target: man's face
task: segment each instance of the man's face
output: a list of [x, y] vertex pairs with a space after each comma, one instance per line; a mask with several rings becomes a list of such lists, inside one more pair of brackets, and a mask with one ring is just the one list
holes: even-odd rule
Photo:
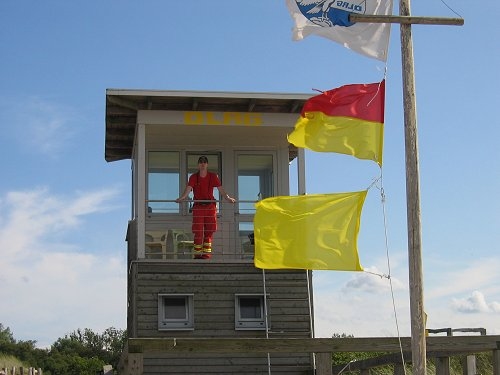
[[198, 164], [199, 171], [200, 170], [206, 170], [208, 167], [208, 163], [205, 161], [200, 161]]

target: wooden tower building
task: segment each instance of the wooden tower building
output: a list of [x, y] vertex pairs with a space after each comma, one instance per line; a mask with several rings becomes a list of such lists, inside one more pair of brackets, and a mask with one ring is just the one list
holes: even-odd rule
[[[311, 95], [294, 94], [131, 90], [107, 89], [106, 96], [105, 160], [109, 162], [131, 159], [132, 207], [126, 235], [128, 258], [128, 288], [127, 331], [130, 339], [187, 338], [203, 340], [209, 338], [313, 338], [312, 280], [310, 272], [302, 270], [264, 271], [253, 266], [253, 220], [256, 201], [273, 196], [305, 193], [303, 152], [287, 142], [287, 134], [292, 131], [304, 103]], [[302, 354], [217, 353], [195, 352], [183, 354], [160, 351], [143, 352], [138, 358], [128, 346], [122, 358], [121, 374], [312, 374], [314, 361], [306, 351]], [[211, 259], [194, 259], [190, 201], [179, 203], [175, 201], [182, 193], [190, 175], [196, 172], [198, 159], [202, 154], [209, 159], [209, 170], [218, 174], [226, 191], [237, 200], [233, 205], [216, 194], [218, 229], [214, 235]]]

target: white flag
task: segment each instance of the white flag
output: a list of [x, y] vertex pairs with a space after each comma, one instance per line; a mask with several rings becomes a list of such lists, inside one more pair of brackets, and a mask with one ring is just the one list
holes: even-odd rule
[[372, 15], [392, 15], [393, 0], [286, 0], [288, 8], [295, 23], [293, 34], [293, 40], [301, 40], [309, 35], [314, 34], [330, 39], [341, 44], [345, 47], [362, 54], [386, 62], [390, 33], [390, 23], [350, 23], [348, 17], [350, 13]]

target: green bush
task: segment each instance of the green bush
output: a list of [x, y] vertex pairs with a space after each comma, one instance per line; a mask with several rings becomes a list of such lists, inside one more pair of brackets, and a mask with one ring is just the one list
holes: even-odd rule
[[6, 328], [0, 322], [0, 355], [7, 359], [14, 358], [17, 364], [10, 365], [6, 363], [3, 367], [30, 367], [41, 368], [45, 375], [94, 375], [103, 369], [103, 365], [110, 364], [116, 369], [127, 336], [126, 331], [111, 327], [105, 330], [102, 334], [98, 334], [87, 328], [82, 330], [78, 329], [70, 334], [58, 339], [49, 349], [42, 349], [36, 348], [36, 341], [17, 341], [8, 327]]

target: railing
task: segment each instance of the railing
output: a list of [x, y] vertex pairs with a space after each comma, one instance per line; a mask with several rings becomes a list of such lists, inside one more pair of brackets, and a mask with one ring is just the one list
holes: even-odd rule
[[[172, 201], [148, 201], [146, 206], [150, 207], [155, 203], [163, 203], [162, 209], [157, 208], [148, 210], [145, 226], [144, 254], [146, 259], [180, 260], [193, 259], [193, 235], [191, 227], [192, 223], [192, 215], [190, 207], [195, 203], [215, 203], [217, 207], [217, 231], [213, 234], [212, 247], [212, 259], [221, 260], [252, 260], [254, 251], [253, 234], [253, 219], [255, 211], [254, 205], [256, 201], [239, 201], [233, 204], [228, 202], [216, 201], [187, 201], [179, 203]], [[174, 202], [178, 206], [174, 211], [171, 206]]]
[[[0, 369], [0, 375], [43, 375], [43, 372], [41, 368], [37, 368], [31, 367], [27, 368], [23, 367], [16, 368], [15, 366], [9, 368], [5, 367]], [[102, 370], [99, 374], [107, 375], [111, 375], [113, 373], [111, 365], [105, 365]]]
[[42, 375], [42, 369], [40, 368], [37, 369], [32, 367], [26, 368], [22, 367], [16, 368], [15, 366], [10, 368], [3, 367], [5, 368], [0, 369], [0, 375]]
[[251, 214], [255, 212], [255, 204], [259, 200], [236, 200], [234, 204], [224, 200], [198, 200], [188, 199], [184, 201], [178, 202], [174, 200], [146, 200], [146, 211], [150, 214], [178, 214], [190, 209], [194, 203], [215, 203], [217, 208], [220, 209], [224, 205], [233, 207], [230, 210], [244, 214]]
[[[143, 355], [148, 352], [189, 353], [194, 356], [198, 353], [268, 353], [272, 357], [273, 353], [315, 353], [315, 375], [326, 375], [337, 374], [342, 370], [353, 371], [356, 365], [352, 363], [351, 369], [341, 365], [332, 367], [332, 352], [382, 352], [395, 353], [390, 363], [395, 364], [395, 374], [400, 374], [402, 369], [400, 349], [407, 358], [411, 352], [411, 339], [407, 337], [399, 339], [394, 337], [372, 338], [347, 338], [277, 339], [251, 338], [247, 339], [215, 338], [200, 339], [190, 338], [129, 338], [120, 366], [120, 375], [142, 375]], [[430, 337], [426, 338], [427, 353], [429, 358], [438, 358], [442, 359], [435, 374], [442, 375], [449, 374], [449, 357], [491, 351], [493, 355], [493, 375], [500, 375], [500, 336], [460, 336]], [[369, 374], [369, 368], [380, 365], [374, 363], [370, 366], [356, 368], [363, 374]]]
[[[333, 372], [338, 373], [342, 372], [347, 373], [354, 371], [364, 374], [368, 374], [370, 370], [377, 367], [390, 365], [394, 366], [394, 374], [404, 374], [403, 361], [407, 364], [410, 364], [412, 360], [412, 354], [408, 351], [402, 351], [404, 352], [382, 355], [372, 358], [354, 361], [344, 364], [338, 364], [333, 367]], [[443, 375], [449, 375], [450, 357], [449, 353], [436, 350], [427, 350], [427, 358], [432, 359], [436, 368], [436, 374]], [[476, 356], [469, 351], [456, 348], [452, 356], [462, 356], [463, 375], [476, 375]], [[446, 333], [447, 338], [453, 336], [453, 332], [478, 333], [482, 336], [486, 335], [486, 328], [441, 328], [439, 329], [426, 329], [426, 334], [435, 334]], [[500, 375], [497, 370], [494, 374]]]

